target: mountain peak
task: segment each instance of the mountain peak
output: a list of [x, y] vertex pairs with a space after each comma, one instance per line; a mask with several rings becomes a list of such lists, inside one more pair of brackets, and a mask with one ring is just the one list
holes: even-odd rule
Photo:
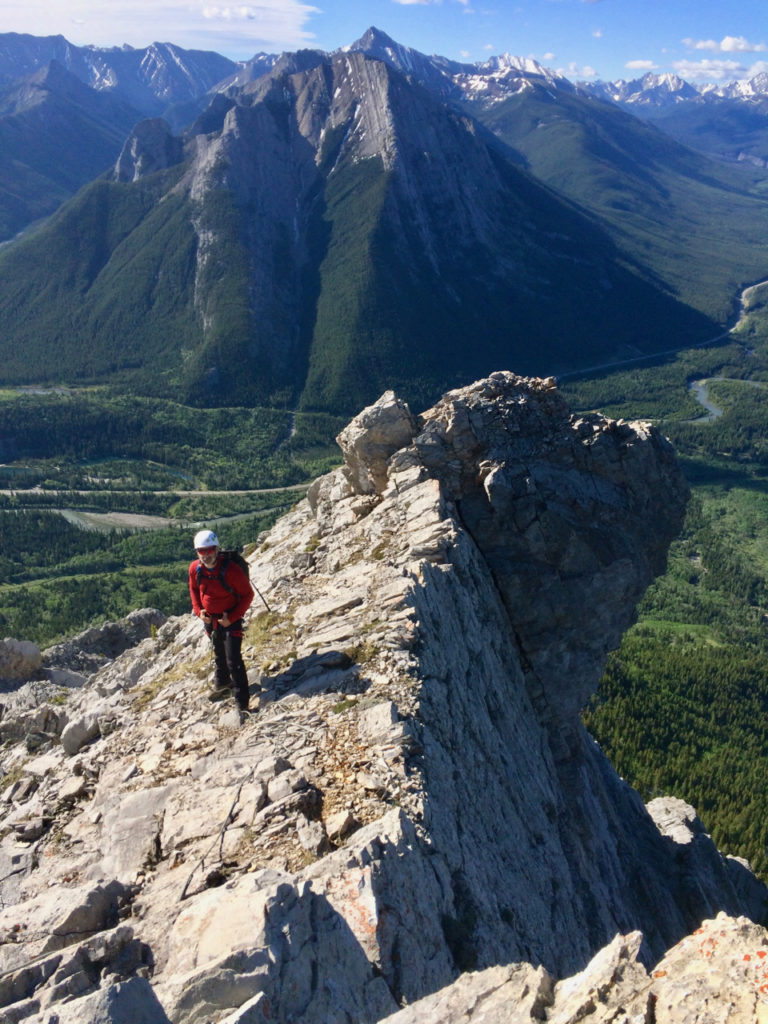
[[344, 52], [362, 52], [374, 59], [380, 60], [407, 74], [411, 74], [424, 84], [441, 94], [446, 95], [455, 88], [450, 80], [449, 75], [463, 70], [466, 66], [440, 57], [429, 57], [417, 50], [398, 43], [379, 29], [371, 26], [359, 40], [347, 47], [342, 48]]
[[535, 60], [531, 58], [518, 57], [508, 53], [494, 56], [477, 65], [478, 69], [485, 71], [502, 72], [510, 70], [517, 71], [523, 71], [529, 74], [543, 76], [551, 73]]
[[686, 85], [685, 81], [674, 73], [665, 73], [659, 75], [649, 72], [640, 79], [641, 83], [644, 88], [656, 88], [663, 87], [673, 91], [677, 91], [681, 89]]
[[640, 111], [644, 109], [661, 108], [700, 100], [702, 91], [673, 73], [657, 74], [650, 71], [640, 78], [627, 81], [622, 79], [611, 83], [581, 83], [581, 87], [589, 93], [601, 96], [629, 109]]
[[342, 51], [357, 50], [366, 50], [373, 47], [387, 47], [400, 50], [401, 46], [386, 33], [374, 26], [370, 26], [359, 39], [348, 45], [341, 48]]
[[73, 85], [81, 91], [85, 91], [89, 88], [67, 69], [59, 60], [54, 58], [36, 71], [26, 80], [35, 85], [58, 89], [71, 89]]
[[5, 90], [0, 109], [3, 116], [16, 115], [46, 102], [57, 107], [61, 113], [72, 108], [79, 110], [93, 109], [99, 106], [99, 99], [89, 87], [60, 60], [54, 58]]

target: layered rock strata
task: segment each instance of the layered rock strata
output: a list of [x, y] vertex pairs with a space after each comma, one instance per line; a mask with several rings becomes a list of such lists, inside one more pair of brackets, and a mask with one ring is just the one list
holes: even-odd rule
[[[643, 994], [650, 983], [645, 969], [719, 911], [756, 918], [765, 908], [765, 890], [742, 862], [720, 856], [690, 807], [670, 799], [647, 811], [581, 727], [578, 714], [681, 522], [687, 492], [668, 443], [650, 426], [571, 416], [553, 383], [501, 373], [450, 395], [419, 417], [389, 393], [341, 432], [344, 467], [315, 482], [305, 499], [263, 537], [249, 557], [252, 576], [270, 608], [254, 606], [244, 642], [256, 714], [241, 724], [235, 708], [205, 701], [212, 657], [198, 620], [174, 618], [100, 667], [80, 688], [33, 687], [4, 718], [18, 721], [2, 752], [4, 838], [0, 846], [0, 1005], [7, 1020], [82, 1019], [193, 1022], [378, 1022], [421, 1000], [454, 999], [444, 988], [465, 972], [453, 994], [503, 991], [509, 1019], [581, 1019], [590, 982], [572, 988], [581, 1010], [568, 1018], [554, 981], [581, 972], [600, 949]], [[744, 955], [767, 940], [749, 932]]]

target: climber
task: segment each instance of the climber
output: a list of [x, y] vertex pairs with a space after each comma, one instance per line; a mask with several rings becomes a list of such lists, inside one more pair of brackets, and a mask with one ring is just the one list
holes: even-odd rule
[[247, 564], [235, 552], [222, 552], [216, 534], [209, 530], [201, 530], [194, 536], [194, 546], [198, 556], [189, 566], [189, 587], [193, 613], [203, 620], [206, 632], [212, 641], [215, 663], [215, 684], [209, 695], [210, 701], [219, 701], [229, 696], [234, 688], [235, 699], [241, 712], [247, 713], [249, 709], [249, 684], [241, 651], [243, 631], [243, 617], [255, 596], [247, 572]]

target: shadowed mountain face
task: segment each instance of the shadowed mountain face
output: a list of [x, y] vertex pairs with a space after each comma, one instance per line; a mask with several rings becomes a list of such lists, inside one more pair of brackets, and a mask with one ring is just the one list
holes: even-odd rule
[[91, 89], [55, 60], [40, 70], [0, 92], [0, 239], [7, 239], [35, 220], [52, 213], [78, 189], [109, 169], [114, 162], [127, 135], [141, 115], [138, 111], [117, 97]]
[[0, 32], [0, 241], [8, 239], [37, 219], [49, 215], [80, 188], [112, 167], [132, 127], [143, 117], [165, 115], [179, 128], [191, 120], [208, 101], [202, 98], [218, 81], [233, 74], [238, 65], [218, 54], [184, 50], [171, 44], [155, 43], [143, 49], [76, 47], [60, 36], [42, 37]]
[[[378, 30], [372, 28], [350, 48], [382, 60], [428, 87], [433, 93], [466, 109], [509, 147], [518, 162], [539, 179], [595, 216], [621, 251], [646, 268], [653, 268], [657, 281], [680, 300], [722, 323], [732, 315], [739, 286], [765, 275], [768, 259], [765, 243], [768, 209], [764, 200], [763, 171], [745, 165], [766, 164], [765, 113], [768, 75], [702, 92], [673, 76], [645, 76], [641, 81], [612, 85], [574, 86], [568, 79], [530, 60], [506, 55], [475, 65], [461, 65], [402, 47]], [[732, 166], [711, 160], [711, 156], [727, 158]]]
[[718, 332], [707, 317], [678, 301], [649, 267], [626, 255], [595, 221], [519, 169], [509, 151], [478, 123], [389, 66], [358, 52], [329, 59], [304, 57], [305, 70], [268, 75], [219, 97], [180, 147], [161, 126], [137, 129], [119, 157], [117, 183], [104, 179], [85, 190], [34, 236], [4, 252], [0, 265], [1, 352], [8, 381], [39, 379], [41, 365], [56, 379], [110, 379], [115, 375], [140, 388], [206, 404], [291, 401], [306, 409], [352, 410], [393, 384], [414, 402], [427, 401], [444, 388], [509, 364], [524, 372], [556, 372], [651, 352], [705, 340]]
[[682, 300], [723, 323], [732, 313], [740, 285], [766, 275], [768, 252], [764, 243], [768, 208], [741, 169], [716, 163], [685, 147], [668, 135], [613, 106], [576, 95], [558, 94], [557, 103], [544, 85], [535, 85], [490, 107], [472, 109], [495, 134], [514, 150], [532, 174], [595, 215], [618, 247], [644, 267], [652, 267], [660, 282]]
[[[0, 229], [8, 236], [44, 214], [112, 163], [114, 167], [59, 210], [34, 236], [8, 247], [0, 260], [0, 351], [8, 382], [50, 381], [108, 381], [198, 404], [264, 403], [348, 413], [394, 385], [413, 402], [427, 404], [441, 391], [506, 364], [526, 373], [559, 373], [694, 344], [718, 336], [741, 286], [766, 272], [766, 204], [740, 180], [610, 104], [598, 102], [536, 63], [506, 56], [475, 66], [417, 54], [372, 28], [346, 52], [259, 55], [239, 69], [215, 56], [156, 43], [144, 51], [77, 48], [58, 38], [0, 36], [0, 71], [6, 78], [59, 59], [5, 92], [0, 115], [4, 193], [0, 192]], [[168, 111], [170, 128], [154, 115]]]

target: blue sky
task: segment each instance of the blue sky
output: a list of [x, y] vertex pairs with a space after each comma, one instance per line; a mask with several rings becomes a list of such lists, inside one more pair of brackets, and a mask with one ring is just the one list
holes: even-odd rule
[[768, 5], [765, 0], [741, 0], [732, 6], [722, 0], [254, 0], [35, 0], [0, 0], [0, 32], [24, 32], [36, 35], [61, 34], [75, 44], [144, 46], [153, 41], [174, 42], [185, 48], [214, 50], [236, 59], [247, 59], [259, 51], [278, 52], [306, 47], [332, 50], [355, 41], [371, 25], [375, 25], [399, 42], [424, 52], [472, 62], [504, 53], [533, 58], [576, 79], [634, 79], [647, 72], [674, 72], [691, 81], [731, 81], [768, 71]]

